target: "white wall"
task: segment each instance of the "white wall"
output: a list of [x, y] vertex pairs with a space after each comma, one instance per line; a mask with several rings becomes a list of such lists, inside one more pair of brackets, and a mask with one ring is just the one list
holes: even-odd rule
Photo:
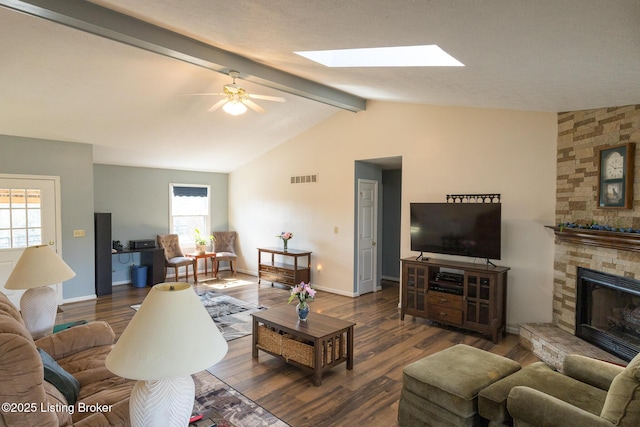
[[[552, 232], [542, 226], [554, 224], [557, 121], [556, 113], [546, 113], [370, 102], [366, 111], [358, 113], [340, 112], [301, 135], [231, 173], [229, 179], [230, 228], [239, 231], [240, 269], [256, 274], [257, 270], [257, 246], [279, 246], [276, 235], [283, 231], [292, 231], [295, 235], [288, 246], [313, 251], [312, 283], [317, 287], [346, 295], [353, 294], [354, 208], [354, 161], [395, 156], [403, 157], [402, 196], [401, 257], [416, 256], [409, 250], [409, 202], [444, 202], [447, 194], [501, 193], [503, 205], [502, 265], [512, 267], [509, 273], [507, 322], [512, 331], [521, 322], [547, 322], [551, 320], [554, 240]], [[290, 184], [290, 176], [319, 173], [319, 184]]]

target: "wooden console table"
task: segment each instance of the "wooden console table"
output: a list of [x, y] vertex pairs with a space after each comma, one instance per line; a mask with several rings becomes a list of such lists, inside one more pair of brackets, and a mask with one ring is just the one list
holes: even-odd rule
[[313, 312], [309, 314], [306, 322], [299, 321], [294, 306], [287, 305], [252, 313], [253, 320], [252, 357], [258, 359], [258, 349], [280, 358], [293, 365], [312, 372], [315, 386], [320, 386], [322, 382], [322, 374], [326, 371], [341, 363], [346, 362], [348, 371], [353, 369], [353, 360], [354, 322], [339, 319]]
[[[311, 253], [313, 252], [294, 249], [288, 249], [286, 252], [280, 248], [271, 247], [267, 248], [258, 248], [258, 275], [259, 279], [258, 283], [260, 284], [262, 279], [272, 282], [281, 283], [293, 287], [301, 282], [310, 283], [311, 260]], [[275, 262], [275, 255], [283, 256], [286, 262]], [[263, 253], [270, 254], [270, 257], [266, 256], [267, 260], [263, 260]], [[299, 259], [306, 257], [306, 263], [301, 263]]]

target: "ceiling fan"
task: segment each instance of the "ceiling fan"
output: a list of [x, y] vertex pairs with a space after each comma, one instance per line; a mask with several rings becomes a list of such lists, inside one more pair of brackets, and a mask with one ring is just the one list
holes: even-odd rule
[[264, 108], [252, 101], [252, 99], [256, 99], [279, 102], [285, 102], [285, 98], [272, 96], [252, 94], [247, 93], [245, 89], [236, 84], [236, 78], [239, 78], [239, 72], [231, 70], [228, 74], [234, 81], [230, 84], [223, 85], [223, 92], [219, 93], [210, 93], [192, 94], [195, 95], [208, 95], [221, 96], [225, 97], [209, 108], [207, 112], [212, 112], [222, 107], [225, 112], [232, 115], [239, 115], [245, 113], [248, 107], [259, 113], [265, 112]]

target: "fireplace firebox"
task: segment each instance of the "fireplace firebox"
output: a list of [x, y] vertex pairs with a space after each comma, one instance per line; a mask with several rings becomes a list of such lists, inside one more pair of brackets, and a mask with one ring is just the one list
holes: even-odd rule
[[579, 267], [577, 277], [576, 332], [577, 336], [617, 356], [624, 360], [629, 361], [640, 351], [640, 281], [624, 277]]

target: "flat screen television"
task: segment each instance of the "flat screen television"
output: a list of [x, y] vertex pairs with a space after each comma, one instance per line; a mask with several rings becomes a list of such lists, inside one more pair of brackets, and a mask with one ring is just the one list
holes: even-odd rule
[[410, 210], [411, 250], [414, 251], [482, 258], [499, 260], [501, 256], [501, 203], [410, 203]]

